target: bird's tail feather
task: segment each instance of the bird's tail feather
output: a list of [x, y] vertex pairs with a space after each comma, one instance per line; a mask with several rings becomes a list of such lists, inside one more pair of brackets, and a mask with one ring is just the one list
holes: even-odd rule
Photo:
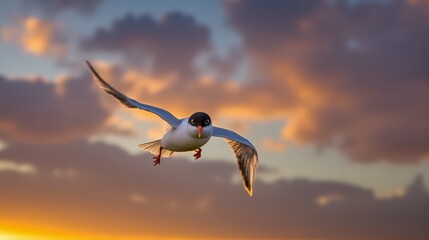
[[[161, 139], [141, 144], [138, 145], [138, 146], [151, 153], [158, 156], [161, 145]], [[164, 157], [169, 157], [173, 155], [174, 153], [175, 152], [165, 149], [163, 149], [161, 153], [161, 156]]]

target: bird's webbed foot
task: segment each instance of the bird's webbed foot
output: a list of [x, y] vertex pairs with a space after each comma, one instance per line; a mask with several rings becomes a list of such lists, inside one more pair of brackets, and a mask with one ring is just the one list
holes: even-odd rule
[[195, 158], [195, 160], [199, 159], [201, 156], [202, 149], [200, 148], [199, 148], [195, 150], [197, 152], [193, 155]]
[[154, 166], [159, 165], [160, 165], [161, 160], [160, 156], [156, 156], [152, 158], [155, 159], [154, 164]]
[[160, 147], [159, 155], [152, 158], [155, 159], [154, 164], [154, 166], [159, 165], [160, 165], [161, 159], [161, 154], [163, 149], [164, 148]]

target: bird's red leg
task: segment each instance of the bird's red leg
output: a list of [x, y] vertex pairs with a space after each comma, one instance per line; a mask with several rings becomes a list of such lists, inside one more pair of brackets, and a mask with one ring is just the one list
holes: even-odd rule
[[195, 150], [197, 152], [193, 155], [195, 158], [195, 160], [199, 159], [201, 156], [202, 149], [200, 148], [199, 148]]
[[161, 159], [161, 154], [163, 149], [164, 148], [160, 147], [159, 155], [152, 158], [155, 159], [154, 164], [154, 166], [159, 165], [160, 165]]

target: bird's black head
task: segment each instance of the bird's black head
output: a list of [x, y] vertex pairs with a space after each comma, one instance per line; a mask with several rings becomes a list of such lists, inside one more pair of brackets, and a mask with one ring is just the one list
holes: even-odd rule
[[204, 127], [207, 126], [211, 124], [211, 119], [209, 115], [203, 112], [196, 112], [190, 116], [188, 121], [190, 125], [195, 126], [200, 126]]

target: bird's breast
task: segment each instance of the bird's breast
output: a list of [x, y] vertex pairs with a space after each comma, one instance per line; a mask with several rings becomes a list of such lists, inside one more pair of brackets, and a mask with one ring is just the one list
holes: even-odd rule
[[161, 146], [164, 148], [169, 150], [178, 152], [191, 151], [199, 148], [208, 142], [211, 136], [209, 136], [205, 138], [197, 138], [190, 136], [183, 128], [182, 130], [180, 127], [175, 129], [171, 129], [165, 133], [165, 134], [161, 140]]

